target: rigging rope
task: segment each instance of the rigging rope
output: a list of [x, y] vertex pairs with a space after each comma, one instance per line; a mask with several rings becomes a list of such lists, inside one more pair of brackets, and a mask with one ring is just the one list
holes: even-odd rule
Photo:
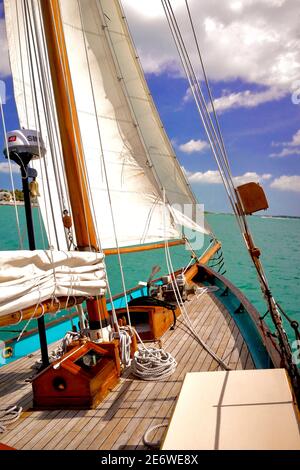
[[[42, 28], [41, 29], [40, 34], [38, 34], [38, 23], [42, 24], [40, 8], [40, 3], [38, 2], [39, 19], [37, 16], [36, 8], [32, 1], [33, 20], [36, 36], [36, 41], [37, 51], [41, 72], [39, 75], [40, 87], [43, 100], [47, 131], [47, 136], [49, 140], [49, 144], [53, 169], [56, 185], [57, 195], [61, 213], [68, 207], [70, 207], [70, 200], [66, 205], [65, 196], [61, 176], [64, 182], [66, 188], [66, 178], [63, 164], [62, 163], [62, 155], [61, 148], [59, 144], [60, 140], [57, 121], [51, 88], [49, 81], [49, 64], [45, 59], [47, 55], [44, 32]], [[46, 176], [48, 177], [47, 167], [45, 167]], [[58, 160], [60, 156], [60, 167]]]
[[237, 220], [248, 250], [257, 272], [260, 282], [263, 294], [267, 302], [272, 319], [278, 334], [278, 339], [281, 350], [281, 357], [288, 371], [300, 398], [300, 375], [297, 366], [293, 363], [291, 347], [288, 341], [287, 335], [283, 327], [280, 311], [276, 302], [272, 295], [264, 272], [263, 267], [256, 254], [254, 244], [247, 222], [246, 217], [241, 208], [242, 207], [239, 195], [235, 190], [235, 186], [229, 165], [226, 151], [220, 128], [214, 106], [212, 94], [210, 89], [193, 23], [192, 17], [186, 0], [186, 7], [202, 69], [204, 70], [204, 77], [210, 100], [210, 105], [212, 110], [216, 125], [213, 124], [208, 106], [202, 92], [201, 88], [190, 59], [173, 10], [171, 5], [170, 0], [161, 0], [168, 23], [184, 69], [189, 82], [191, 91], [193, 95], [215, 159], [231, 205]]
[[[195, 329], [191, 321], [187, 311], [178, 286], [176, 281], [174, 278], [174, 273], [175, 271], [173, 266], [167, 238], [165, 241], [165, 255], [167, 267], [170, 275], [171, 283], [177, 304], [180, 310], [185, 322], [186, 326], [198, 342], [218, 364], [226, 370], [231, 370], [229, 366], [205, 343]], [[208, 289], [203, 290], [201, 295], [205, 293]], [[165, 202], [165, 196], [164, 198], [164, 204]], [[165, 210], [163, 214], [165, 215]], [[165, 223], [165, 216], [164, 220]]]

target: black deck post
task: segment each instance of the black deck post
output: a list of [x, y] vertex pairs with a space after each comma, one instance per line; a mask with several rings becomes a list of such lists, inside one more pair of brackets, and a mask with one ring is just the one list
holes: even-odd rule
[[[24, 203], [26, 218], [27, 228], [29, 247], [30, 250], [36, 250], [33, 222], [32, 211], [29, 188], [28, 179], [28, 171], [29, 169], [27, 165], [23, 164], [24, 165], [20, 165], [22, 180], [22, 185], [24, 197]], [[38, 325], [40, 345], [42, 359], [42, 363], [43, 369], [49, 365], [49, 358], [48, 353], [46, 333], [44, 317], [43, 316], [37, 319]]]

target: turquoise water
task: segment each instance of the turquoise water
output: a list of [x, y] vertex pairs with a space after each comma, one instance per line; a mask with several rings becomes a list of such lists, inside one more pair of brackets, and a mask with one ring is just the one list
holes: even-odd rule
[[[262, 258], [273, 294], [277, 300], [291, 317], [300, 321], [300, 291], [299, 287], [300, 271], [300, 246], [299, 242], [300, 224], [300, 219], [286, 219], [250, 217], [250, 225], [257, 245], [262, 251]], [[255, 271], [245, 248], [234, 217], [230, 215], [216, 214], [208, 214], [207, 219], [218, 239], [222, 242], [225, 261], [226, 275], [233, 283], [238, 286], [262, 314], [267, 310], [262, 298]], [[167, 273], [164, 250], [155, 250], [136, 254], [127, 254], [122, 257], [127, 289], [134, 286], [140, 281], [146, 281], [153, 265], [157, 264], [161, 265], [161, 273]], [[1, 206], [0, 211], [0, 251], [19, 249], [14, 208], [9, 206]], [[106, 259], [111, 288], [114, 295], [123, 290], [116, 256], [111, 256]], [[184, 266], [189, 260], [189, 255], [182, 246], [170, 248], [174, 269]], [[43, 239], [39, 221], [38, 210], [34, 208], [34, 219], [37, 236], [36, 242], [37, 248], [43, 248]], [[16, 335], [15, 330], [20, 329], [22, 325], [8, 327], [0, 330], [0, 340], [5, 340]], [[20, 225], [25, 248], [27, 245], [24, 209], [21, 205], [19, 209]], [[294, 340], [293, 331], [286, 325], [290, 340]], [[54, 317], [49, 315], [45, 318], [51, 321]], [[32, 328], [36, 326], [36, 321], [32, 321]], [[267, 323], [271, 326], [270, 321], [266, 318]]]
[[[300, 219], [286, 218], [264, 218], [253, 216], [248, 219], [256, 244], [261, 250], [261, 260], [264, 266], [271, 290], [276, 300], [284, 309], [289, 316], [300, 322], [300, 244], [299, 240], [300, 228]], [[216, 234], [222, 242], [224, 255], [227, 271], [226, 275], [249, 299], [262, 315], [267, 310], [265, 302], [262, 297], [255, 271], [245, 247], [234, 217], [230, 215], [219, 215], [211, 214], [207, 218]], [[289, 325], [285, 323], [290, 341], [294, 340], [294, 334]], [[267, 316], [266, 321], [270, 327], [273, 326]]]

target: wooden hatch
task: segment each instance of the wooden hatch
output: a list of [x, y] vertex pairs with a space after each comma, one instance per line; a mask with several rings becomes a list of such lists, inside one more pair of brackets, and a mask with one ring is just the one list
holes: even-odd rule
[[284, 369], [229, 371], [190, 373], [186, 375], [162, 448], [164, 450], [178, 449], [217, 450], [226, 450], [230, 449], [239, 450], [300, 450], [299, 419], [287, 375]]
[[120, 374], [120, 362], [118, 348], [118, 342], [113, 342], [97, 344], [90, 342], [75, 347], [36, 376], [32, 382], [34, 399], [34, 407], [43, 409], [66, 408], [94, 408], [102, 400], [118, 381]]

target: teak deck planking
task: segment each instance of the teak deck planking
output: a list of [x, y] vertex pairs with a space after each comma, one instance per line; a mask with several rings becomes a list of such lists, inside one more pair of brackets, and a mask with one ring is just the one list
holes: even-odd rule
[[[129, 370], [125, 371], [119, 383], [97, 408], [92, 410], [52, 410], [36, 411], [32, 409], [32, 385], [24, 380], [33, 375], [32, 365], [39, 357], [39, 352], [0, 368], [0, 405], [17, 404], [22, 406], [24, 410], [20, 419], [1, 435], [1, 442], [18, 449], [140, 449], [144, 447], [143, 440], [144, 433], [155, 424], [167, 424], [170, 418], [185, 375], [189, 371], [203, 371], [220, 369], [219, 365], [191, 336], [180, 316], [174, 331], [169, 330], [163, 337], [163, 347], [175, 357], [178, 363], [176, 371], [170, 378], [161, 382], [139, 380], [132, 376]], [[248, 369], [255, 368], [247, 346], [233, 319], [213, 293], [207, 293], [199, 297], [195, 296], [185, 304], [193, 324], [199, 335], [231, 368]], [[162, 436], [164, 428], [153, 433], [153, 441]]]

